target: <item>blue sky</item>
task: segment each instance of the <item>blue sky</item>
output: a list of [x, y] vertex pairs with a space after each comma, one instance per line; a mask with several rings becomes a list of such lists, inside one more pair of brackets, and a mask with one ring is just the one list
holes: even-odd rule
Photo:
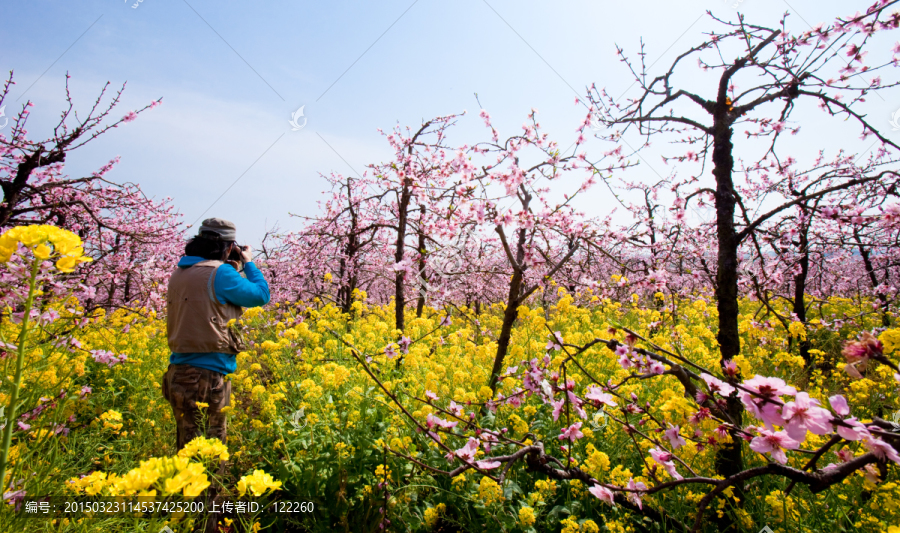
[[[127, 81], [120, 114], [162, 97], [164, 104], [70, 155], [66, 168], [71, 176], [88, 174], [116, 155], [123, 158], [109, 178], [139, 183], [149, 196], [171, 198], [190, 224], [243, 174], [239, 181], [205, 214], [235, 220], [243, 240], [254, 243], [277, 222], [283, 230], [300, 226], [290, 214], [314, 215], [324, 184], [318, 172], [362, 172], [366, 164], [389, 159], [388, 145], [376, 131], [398, 124], [414, 126], [433, 116], [468, 111], [454, 134], [460, 143], [486, 139], [474, 94], [491, 114], [502, 136], [516, 134], [530, 109], [535, 108], [546, 131], [565, 148], [573, 142], [585, 111], [573, 101], [591, 82], [621, 95], [633, 82], [615, 54], [615, 44], [635, 53], [643, 36], [654, 75], [666, 67], [675, 54], [703, 40], [702, 32], [715, 27], [703, 12], [734, 19], [739, 9], [752, 22], [774, 25], [785, 11], [792, 12], [791, 22], [798, 30], [868, 6], [865, 1], [743, 0], [737, 9], [723, 0], [613, 2], [605, 0], [543, 2], [500, 0], [344, 2], [307, 3], [280, 1], [252, 2], [197, 0], [93, 0], [74, 2], [28, 1], [6, 2], [0, 39], [0, 69], [15, 70], [16, 85], [7, 101], [7, 117], [29, 98], [34, 102], [30, 132], [43, 139], [63, 105], [65, 72], [69, 71], [76, 103], [83, 109], [89, 106], [106, 80], [116, 87]], [[655, 154], [633, 171], [632, 179], [652, 179], [669, 171]], [[885, 98], [867, 103], [885, 127], [900, 99]], [[593, 214], [601, 215], [615, 206], [600, 188], [587, 200]], [[301, 131], [290, 131], [289, 116], [302, 105], [307, 123]], [[821, 140], [805, 140], [807, 148], [832, 147], [823, 122]]]

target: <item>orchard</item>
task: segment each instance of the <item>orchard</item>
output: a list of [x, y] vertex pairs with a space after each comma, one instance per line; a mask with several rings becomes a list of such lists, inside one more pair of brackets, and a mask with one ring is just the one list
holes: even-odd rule
[[[800, 32], [708, 15], [717, 29], [681, 50], [660, 75], [648, 74], [643, 56], [618, 49], [623, 73], [633, 75], [637, 95], [621, 100], [595, 84], [574, 102], [585, 114], [569, 149], [550, 138], [532, 109], [518, 131], [501, 131], [487, 110], [454, 113], [379, 132], [393, 156], [356, 174], [324, 173], [327, 197], [299, 231], [268, 233], [254, 260], [271, 286], [272, 301], [227, 324], [247, 342], [231, 375], [227, 440], [199, 437], [176, 450], [174, 416], [160, 389], [168, 362], [166, 285], [190, 232], [171, 202], [149, 199], [136, 184], [111, 181], [114, 158], [88, 177], [72, 178], [64, 172], [67, 154], [164, 104], [158, 99], [135, 111], [120, 111], [121, 90], [104, 89], [87, 115], [64, 110], [50, 137], [38, 141], [27, 132], [32, 103], [21, 104], [0, 136], [0, 434], [0, 523], [4, 531], [281, 531], [560, 532], [900, 532], [900, 299], [900, 145], [860, 106], [899, 84], [900, 48], [868, 50], [900, 27], [900, 1], [881, 0], [861, 11]], [[821, 132], [803, 130], [795, 115], [805, 108], [820, 114], [832, 137], [871, 141], [868, 153], [821, 150], [811, 158], [792, 156], [791, 137], [815, 145]], [[642, 174], [642, 159], [653, 143], [667, 146], [667, 177]], [[209, 530], [201, 504], [213, 487], [233, 502]], [[587, 209], [582, 197], [602, 187], [620, 213]], [[453, 133], [464, 120], [478, 120], [482, 136], [457, 144]], [[583, 145], [592, 134], [609, 148], [591, 152]], [[0, 97], [10, 107], [11, 74]], [[53, 517], [31, 514], [56, 505]], [[698, 89], [693, 77], [715, 82]]]

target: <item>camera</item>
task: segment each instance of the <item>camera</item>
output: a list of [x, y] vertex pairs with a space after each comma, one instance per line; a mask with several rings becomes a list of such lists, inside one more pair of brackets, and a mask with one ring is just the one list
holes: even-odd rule
[[243, 262], [242, 252], [244, 247], [236, 243], [235, 243], [229, 254], [227, 258], [228, 261], [234, 261], [239, 263]]

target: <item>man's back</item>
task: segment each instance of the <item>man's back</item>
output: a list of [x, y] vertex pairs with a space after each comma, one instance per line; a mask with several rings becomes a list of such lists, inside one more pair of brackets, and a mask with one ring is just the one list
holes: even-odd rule
[[228, 328], [229, 320], [241, 318], [242, 310], [240, 306], [229, 303], [221, 304], [215, 295], [215, 281], [219, 267], [223, 265], [223, 261], [205, 260], [187, 267], [177, 267], [170, 278], [168, 288], [168, 308], [167, 323], [169, 348], [174, 353], [207, 353], [214, 352], [236, 354], [244, 348], [242, 341], [232, 329]]

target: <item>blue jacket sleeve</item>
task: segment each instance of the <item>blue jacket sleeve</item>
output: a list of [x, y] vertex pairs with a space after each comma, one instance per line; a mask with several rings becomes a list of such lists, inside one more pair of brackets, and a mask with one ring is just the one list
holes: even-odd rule
[[230, 304], [245, 307], [255, 307], [264, 305], [270, 301], [270, 294], [268, 285], [259, 269], [250, 261], [244, 265], [244, 271], [247, 277], [243, 278], [234, 268], [226, 264], [221, 265], [217, 270], [214, 285], [216, 296], [221, 304]]

